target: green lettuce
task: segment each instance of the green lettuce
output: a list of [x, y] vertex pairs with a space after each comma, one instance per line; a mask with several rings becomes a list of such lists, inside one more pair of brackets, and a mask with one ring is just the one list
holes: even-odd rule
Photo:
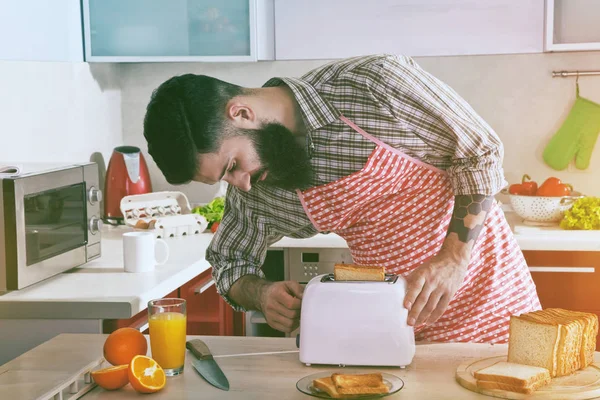
[[216, 222], [220, 222], [222, 220], [225, 206], [225, 197], [217, 197], [207, 204], [203, 206], [194, 207], [192, 210], [192, 213], [196, 213], [201, 215], [205, 217], [209, 223], [209, 225]]

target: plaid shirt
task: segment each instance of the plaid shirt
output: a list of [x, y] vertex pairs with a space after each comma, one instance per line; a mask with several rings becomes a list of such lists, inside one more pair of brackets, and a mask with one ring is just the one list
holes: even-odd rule
[[[445, 84], [423, 70], [409, 57], [386, 55], [375, 55], [348, 59], [330, 63], [309, 72], [301, 78], [273, 78], [263, 86], [270, 87], [285, 84], [291, 89], [300, 107], [308, 133], [306, 141], [314, 144], [311, 161], [315, 174], [314, 186], [332, 182], [362, 169], [376, 145], [338, 119], [341, 113], [373, 136], [411, 156], [448, 172], [456, 195], [471, 194], [495, 195], [506, 185], [502, 170], [503, 148], [502, 143], [494, 132], [461, 97]], [[240, 277], [249, 274], [264, 277], [261, 267], [266, 255], [267, 247], [284, 237], [307, 238], [319, 233], [310, 222], [295, 192], [267, 186], [259, 182], [246, 193], [230, 185], [227, 190], [225, 214], [219, 228], [207, 250], [206, 257], [213, 267], [213, 274], [219, 293], [238, 311], [244, 310], [225, 295]]]

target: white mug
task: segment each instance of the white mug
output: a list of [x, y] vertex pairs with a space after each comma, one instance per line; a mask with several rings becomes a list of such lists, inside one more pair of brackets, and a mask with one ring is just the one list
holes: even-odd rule
[[[125, 272], [131, 272], [135, 273], [152, 271], [156, 265], [161, 265], [165, 263], [169, 256], [169, 249], [168, 245], [164, 240], [156, 238], [153, 232], [128, 232], [123, 234], [123, 244], [124, 266]], [[157, 260], [156, 255], [156, 243], [162, 244], [165, 250], [165, 254], [162, 260]]]

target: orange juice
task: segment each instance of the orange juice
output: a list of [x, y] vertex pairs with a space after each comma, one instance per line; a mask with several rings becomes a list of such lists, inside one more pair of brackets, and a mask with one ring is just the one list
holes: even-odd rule
[[152, 357], [163, 369], [174, 369], [182, 367], [184, 364], [186, 347], [186, 315], [176, 312], [164, 312], [149, 316], [149, 329]]

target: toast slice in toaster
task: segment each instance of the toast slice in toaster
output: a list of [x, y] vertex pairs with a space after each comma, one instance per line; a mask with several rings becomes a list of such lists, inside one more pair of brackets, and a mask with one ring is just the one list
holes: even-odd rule
[[385, 281], [385, 268], [376, 266], [361, 266], [353, 264], [334, 264], [334, 279], [337, 281]]
[[383, 381], [382, 373], [362, 374], [342, 374], [334, 373], [331, 377], [336, 389], [339, 394], [349, 395], [350, 394], [354, 395], [367, 394], [384, 394], [389, 392], [389, 388]]
[[330, 375], [326, 377], [313, 380], [313, 386], [318, 389], [327, 393], [330, 397], [335, 398], [340, 398], [342, 397], [336, 388]]

